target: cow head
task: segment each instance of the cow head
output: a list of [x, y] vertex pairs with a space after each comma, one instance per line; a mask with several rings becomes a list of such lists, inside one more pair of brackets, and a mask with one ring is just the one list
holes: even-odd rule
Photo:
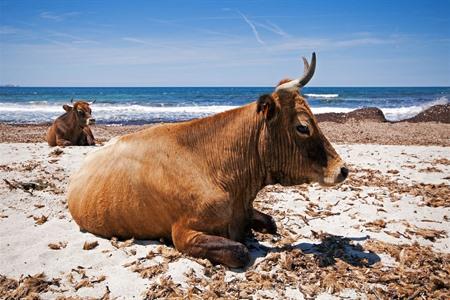
[[[90, 107], [90, 103], [91, 104], [95, 103], [95, 99], [93, 102], [80, 101], [76, 101], [73, 105], [73, 107], [69, 105], [63, 105], [63, 109], [68, 113], [72, 113], [76, 120], [79, 125], [79, 126], [83, 127], [89, 125], [95, 124], [95, 120], [92, 116], [92, 112]], [[73, 103], [73, 99], [72, 98], [71, 103]]]
[[269, 182], [287, 185], [299, 184], [307, 182], [318, 182], [323, 185], [333, 185], [343, 181], [348, 176], [348, 169], [331, 144], [323, 134], [308, 104], [299, 91], [313, 76], [316, 64], [316, 57], [314, 52], [310, 65], [304, 57], [305, 71], [303, 77], [295, 80], [282, 80], [272, 94], [262, 95], [257, 102], [257, 111], [264, 118], [265, 124], [262, 136], [263, 153], [264, 153]]

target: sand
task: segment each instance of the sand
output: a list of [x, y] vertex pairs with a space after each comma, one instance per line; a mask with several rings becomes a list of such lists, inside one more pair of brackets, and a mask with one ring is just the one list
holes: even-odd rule
[[50, 148], [44, 143], [1, 143], [0, 148], [0, 298], [35, 294], [44, 299], [53, 299], [60, 296], [131, 299], [179, 297], [204, 298], [286, 298], [299, 299], [311, 297], [322, 299], [341, 297], [369, 299], [416, 296], [438, 297], [449, 294], [450, 256], [450, 147], [435, 146], [381, 145], [371, 144], [338, 144], [335, 148], [349, 164], [351, 171], [349, 179], [341, 185], [330, 188], [322, 188], [316, 184], [291, 187], [270, 186], [261, 191], [255, 201], [255, 206], [274, 217], [279, 228], [279, 236], [259, 234], [248, 238], [247, 242], [253, 259], [251, 265], [245, 269], [229, 269], [222, 266], [212, 266], [208, 261], [189, 258], [158, 241], [111, 241], [80, 231], [68, 212], [65, 196], [70, 174], [77, 169], [86, 155], [97, 147], [82, 147]]
[[[403, 122], [395, 123], [349, 119], [344, 123], [325, 121], [319, 124], [322, 130], [331, 142], [342, 144], [353, 144], [357, 143], [368, 144], [407, 145], [427, 145], [450, 146], [450, 124], [446, 123], [429, 122], [415, 123]], [[35, 142], [45, 142], [45, 135], [50, 124], [11, 125], [11, 124], [0, 123], [0, 143]], [[115, 136], [134, 132], [153, 125], [135, 125], [117, 126], [101, 125], [91, 126], [95, 137], [99, 142], [104, 142]]]

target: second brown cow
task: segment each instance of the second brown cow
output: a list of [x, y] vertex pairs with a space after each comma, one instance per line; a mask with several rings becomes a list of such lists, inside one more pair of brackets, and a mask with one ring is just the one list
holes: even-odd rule
[[50, 146], [88, 146], [95, 145], [95, 140], [92, 132], [89, 126], [90, 125], [95, 123], [95, 119], [92, 118], [92, 112], [90, 106], [91, 103], [84, 101], [78, 101], [73, 104], [73, 107], [68, 105], [63, 105], [63, 108], [66, 112], [55, 120], [52, 125], [48, 130], [47, 135], [47, 141]]

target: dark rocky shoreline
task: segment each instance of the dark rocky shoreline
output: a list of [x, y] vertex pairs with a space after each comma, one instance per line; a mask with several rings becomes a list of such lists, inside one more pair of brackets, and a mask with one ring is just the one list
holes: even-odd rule
[[[397, 122], [387, 121], [382, 111], [377, 108], [365, 108], [346, 113], [332, 113], [320, 114], [316, 116], [325, 135], [331, 142], [343, 144], [353, 144], [357, 143], [366, 144], [411, 145], [431, 145], [450, 146], [450, 105], [436, 105], [410, 119]], [[46, 132], [51, 123], [37, 124], [12, 124], [0, 123], [0, 143], [27, 143], [46, 142]], [[92, 127], [96, 140], [101, 143], [107, 141], [113, 137], [139, 131], [155, 124], [137, 125], [113, 126], [99, 124]]]
[[316, 117], [319, 122], [329, 122], [344, 123], [350, 120], [362, 121], [385, 122], [395, 123], [402, 122], [409, 122], [414, 123], [425, 122], [450, 123], [450, 104], [443, 105], [436, 105], [431, 107], [415, 116], [411, 118], [395, 122], [389, 121], [386, 119], [383, 113], [380, 109], [375, 107], [371, 107], [359, 109], [346, 113], [331, 113], [317, 114]]

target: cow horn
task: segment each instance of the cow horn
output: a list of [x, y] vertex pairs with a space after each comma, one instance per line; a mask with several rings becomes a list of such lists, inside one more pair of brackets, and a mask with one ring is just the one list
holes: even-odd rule
[[71, 103], [73, 103], [74, 98], [72, 96]]
[[308, 64], [308, 61], [304, 57], [302, 58], [304, 63], [304, 74], [301, 78], [290, 81], [280, 85], [276, 88], [276, 91], [285, 90], [295, 91], [300, 88], [304, 87], [311, 79], [314, 74], [316, 65], [316, 55], [314, 51], [312, 54], [311, 64]]
[[89, 104], [93, 104], [97, 101], [96, 100], [95, 98], [92, 102], [89, 102]]
[[309, 64], [306, 58], [304, 57], [302, 57], [302, 58], [304, 65], [304, 74], [308, 71], [309, 67]]

